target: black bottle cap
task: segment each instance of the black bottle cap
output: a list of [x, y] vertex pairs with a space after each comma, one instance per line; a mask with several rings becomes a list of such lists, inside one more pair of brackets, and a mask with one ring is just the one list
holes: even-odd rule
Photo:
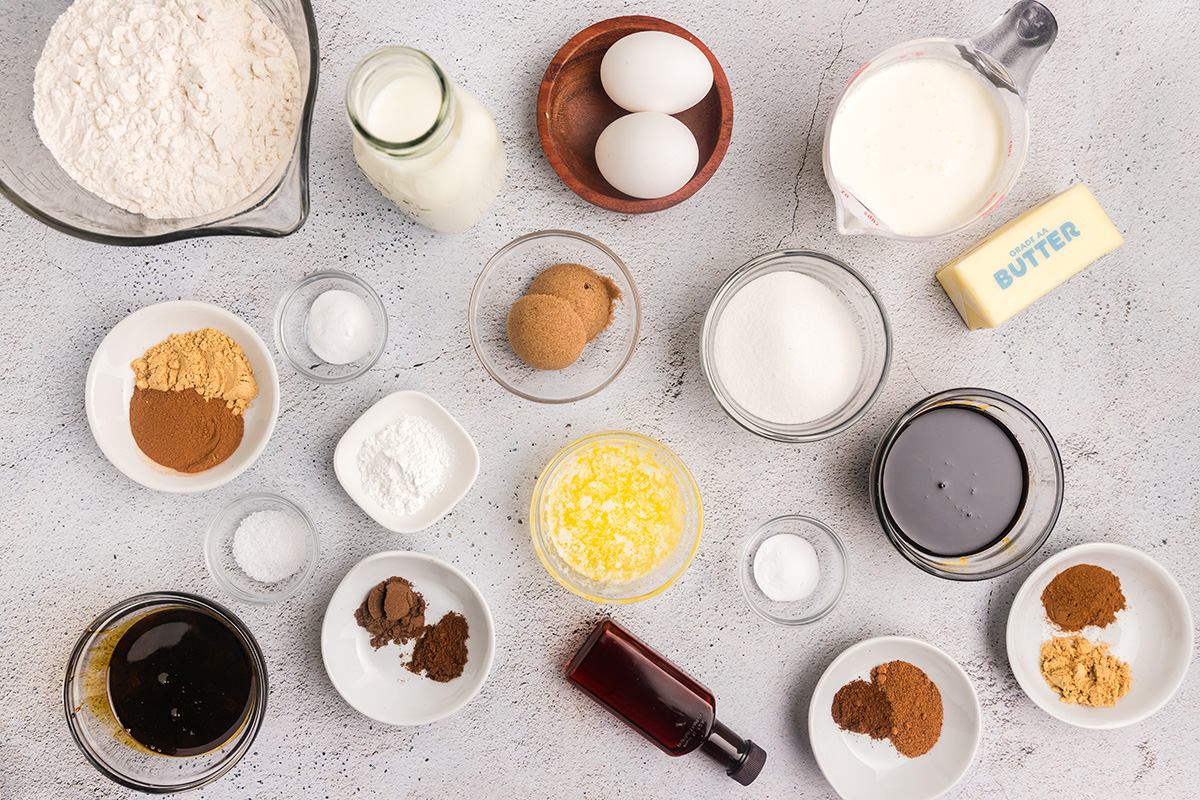
[[767, 755], [766, 751], [751, 741], [747, 740], [748, 750], [743, 761], [728, 772], [729, 776], [743, 786], [750, 784], [758, 777], [765, 765]]

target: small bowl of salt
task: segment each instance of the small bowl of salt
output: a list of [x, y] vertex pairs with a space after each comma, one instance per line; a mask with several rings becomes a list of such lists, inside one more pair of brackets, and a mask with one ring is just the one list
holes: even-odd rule
[[739, 579], [743, 593], [752, 609], [761, 617], [781, 626], [799, 626], [816, 622], [831, 613], [845, 592], [849, 571], [845, 550], [838, 536], [820, 521], [806, 516], [786, 515], [768, 520], [751, 533], [742, 548], [739, 565]]
[[371, 286], [355, 276], [340, 271], [325, 271], [310, 274], [299, 281], [281, 299], [276, 310], [274, 324], [276, 343], [285, 360], [299, 373], [312, 381], [329, 384], [346, 382], [362, 375], [378, 361], [386, 346], [388, 334], [387, 314], [381, 299]]
[[207, 567], [214, 581], [229, 597], [248, 603], [264, 605], [279, 603], [295, 595], [308, 581], [315, 571], [319, 552], [316, 528], [307, 514], [291, 500], [278, 494], [264, 493], [247, 494], [231, 502], [213, 520], [206, 537], [205, 556]]

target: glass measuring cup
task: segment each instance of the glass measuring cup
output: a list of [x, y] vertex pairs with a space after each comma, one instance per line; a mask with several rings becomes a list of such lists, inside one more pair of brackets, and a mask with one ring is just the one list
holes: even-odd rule
[[[838, 230], [842, 235], [873, 234], [907, 241], [926, 241], [943, 237], [960, 231], [990, 214], [1003, 200], [1022, 168], [1029, 147], [1029, 124], [1025, 98], [1033, 72], [1057, 36], [1057, 23], [1052, 13], [1037, 0], [1023, 0], [1013, 6], [986, 29], [968, 39], [928, 38], [910, 41], [888, 49], [866, 63], [850, 78], [836, 99], [826, 125], [823, 153], [824, 172], [836, 204]], [[831, 163], [831, 134], [835, 120], [846, 98], [870, 76], [892, 65], [911, 59], [937, 59], [976, 71], [991, 89], [1003, 128], [1001, 161], [986, 200], [972, 213], [959, 219], [946, 229], [923, 235], [905, 235], [893, 230], [837, 179]]]

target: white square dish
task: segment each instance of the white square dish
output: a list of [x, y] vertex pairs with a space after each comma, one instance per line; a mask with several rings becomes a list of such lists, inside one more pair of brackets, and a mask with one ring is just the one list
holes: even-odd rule
[[[407, 390], [393, 393], [376, 402], [344, 433], [335, 450], [334, 459], [335, 474], [347, 494], [373, 519], [385, 528], [398, 533], [417, 532], [432, 525], [452, 509], [470, 489], [478, 474], [480, 463], [478, 451], [469, 434], [446, 409], [431, 397], [418, 391]], [[412, 514], [398, 514], [386, 508], [366, 492], [357, 462], [358, 453], [366, 440], [405, 415], [414, 415], [426, 418], [441, 431], [452, 451], [454, 460], [446, 485], [429, 499], [425, 505]]]

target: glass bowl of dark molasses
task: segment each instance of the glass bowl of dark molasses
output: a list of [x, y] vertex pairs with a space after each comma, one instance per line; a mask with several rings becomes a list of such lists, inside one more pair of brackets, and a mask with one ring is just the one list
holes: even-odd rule
[[988, 389], [962, 388], [934, 394], [906, 410], [884, 434], [871, 463], [870, 498], [882, 528], [899, 553], [922, 570], [945, 579], [968, 581], [989, 579], [1013, 570], [1036, 554], [1046, 542], [1060, 513], [1065, 476], [1060, 456], [1051, 434], [1033, 412], [1011, 397]]
[[175, 793], [204, 786], [228, 772], [252, 746], [265, 714], [268, 690], [265, 660], [251, 633], [235, 615], [216, 603], [194, 595], [172, 592], [155, 592], [128, 598], [105, 611], [88, 626], [70, 654], [64, 684], [64, 706], [71, 734], [85, 757], [106, 777], [126, 787], [153, 794]]

